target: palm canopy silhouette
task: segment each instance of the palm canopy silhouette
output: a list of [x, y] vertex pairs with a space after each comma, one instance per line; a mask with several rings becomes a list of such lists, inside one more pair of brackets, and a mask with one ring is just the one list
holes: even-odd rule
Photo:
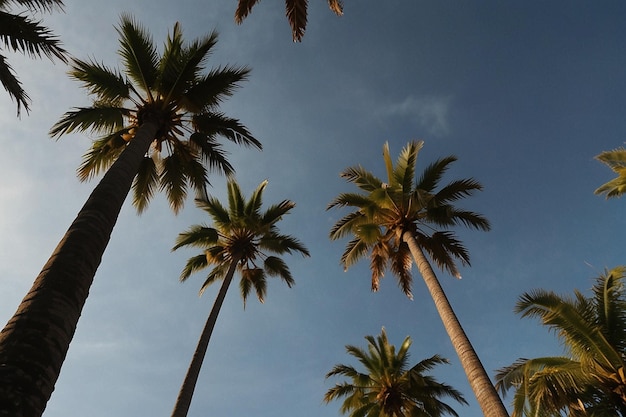
[[[18, 6], [30, 13], [39, 12], [52, 12], [56, 10], [62, 10], [63, 6], [62, 0], [0, 0], [0, 39], [4, 44], [4, 48], [0, 48], [22, 53], [32, 57], [40, 57], [45, 56], [52, 60], [56, 58], [67, 63], [67, 52], [62, 48], [60, 40], [47, 27], [43, 26], [41, 21], [37, 21], [23, 13], [13, 14], [10, 6]], [[0, 81], [10, 97], [16, 101], [18, 118], [20, 116], [22, 107], [28, 112], [30, 99], [9, 63], [6, 56], [0, 53]]]
[[515, 311], [525, 317], [537, 318], [557, 335], [565, 349], [567, 355], [542, 357], [530, 359], [519, 359], [513, 364], [498, 371], [496, 378], [496, 387], [504, 394], [514, 389], [513, 406], [513, 416], [555, 415], [584, 416], [626, 416], [626, 291], [624, 287], [626, 267], [618, 267], [606, 271], [597, 278], [592, 290], [593, 294], [589, 298], [576, 289], [573, 296], [560, 296], [551, 291], [540, 289], [522, 295], [516, 305]]
[[[293, 40], [295, 42], [300, 42], [304, 35], [307, 23], [308, 5], [308, 0], [285, 0], [286, 16], [291, 27]], [[235, 19], [236, 23], [241, 24], [246, 17], [251, 13], [253, 6], [260, 0], [238, 0], [238, 5], [235, 14]], [[341, 0], [328, 0], [328, 6], [336, 15], [341, 16], [343, 13], [343, 5]]]
[[373, 292], [378, 290], [380, 280], [388, 269], [396, 276], [399, 286], [408, 297], [412, 299], [412, 281], [411, 268], [414, 261], [429, 290], [441, 319], [457, 353], [484, 414], [491, 416], [508, 416], [506, 410], [450, 304], [424, 252], [428, 253], [437, 266], [460, 278], [456, 262], [469, 265], [469, 253], [452, 230], [439, 230], [460, 225], [479, 230], [490, 230], [489, 221], [480, 214], [458, 208], [454, 205], [457, 201], [482, 189], [482, 184], [471, 178], [455, 180], [439, 188], [443, 176], [456, 157], [450, 156], [442, 158], [427, 166], [418, 179], [416, 168], [418, 152], [423, 147], [423, 141], [412, 141], [402, 149], [395, 165], [391, 159], [388, 142], [383, 147], [383, 156], [387, 179], [386, 183], [361, 166], [354, 166], [342, 171], [341, 177], [356, 185], [360, 192], [341, 193], [328, 205], [328, 209], [348, 207], [355, 209], [339, 220], [331, 229], [330, 238], [334, 240], [352, 236], [341, 258], [342, 263], [346, 269], [364, 257], [369, 256], [372, 274], [371, 285]]
[[123, 15], [118, 29], [123, 70], [112, 69], [94, 61], [73, 60], [70, 73], [94, 98], [92, 105], [68, 111], [51, 130], [53, 137], [77, 131], [89, 131], [99, 135], [78, 171], [83, 180], [102, 171], [107, 172], [95, 188], [54, 251], [15, 313], [0, 334], [0, 414], [16, 417], [37, 417], [41, 415], [53, 391], [90, 288], [123, 204], [132, 187], [134, 191], [134, 203], [140, 212], [144, 209], [155, 191], [164, 190], [174, 212], [182, 207], [189, 186], [202, 195], [206, 182], [208, 169], [216, 168], [227, 173], [233, 171], [217, 141], [217, 137], [224, 137], [236, 143], [261, 148], [260, 144], [239, 122], [220, 113], [219, 106], [247, 76], [248, 69], [227, 66], [205, 71], [204, 64], [217, 40], [215, 32], [188, 43], [183, 40], [181, 27], [177, 23], [168, 37], [162, 53], [158, 53], [149, 34], [130, 15]]
[[346, 346], [347, 353], [356, 358], [365, 369], [363, 373], [352, 366], [341, 364], [335, 365], [331, 371], [327, 373], [326, 378], [338, 376], [347, 378], [347, 381], [337, 384], [328, 390], [324, 397], [326, 403], [344, 398], [339, 412], [353, 417], [406, 417], [410, 416], [437, 417], [447, 414], [454, 416], [459, 415], [451, 406], [442, 401], [442, 398], [450, 398], [462, 404], [467, 404], [462, 394], [451, 386], [438, 382], [434, 377], [424, 374], [440, 364], [445, 364], [449, 361], [438, 354], [423, 360], [409, 368], [409, 348], [411, 344], [411, 338], [406, 336], [398, 352], [388, 341], [384, 327], [378, 337], [366, 336], [368, 344], [367, 350], [351, 345]]
[[176, 23], [166, 42], [163, 53], [159, 55], [147, 31], [128, 15], [123, 15], [118, 31], [120, 36], [120, 55], [124, 64], [124, 73], [93, 61], [73, 60], [69, 76], [81, 83], [94, 98], [92, 106], [76, 108], [65, 113], [50, 131], [53, 138], [76, 131], [89, 130], [101, 136], [95, 140], [78, 170], [79, 179], [86, 180], [101, 172], [106, 171], [128, 145], [137, 138], [138, 130], [149, 126], [157, 132], [150, 134], [150, 147], [142, 161], [133, 185], [133, 203], [139, 212], [143, 211], [156, 191], [163, 189], [175, 213], [182, 208], [189, 186], [203, 196], [208, 183], [207, 168], [214, 169], [226, 174], [232, 174], [233, 170], [217, 140], [218, 136], [242, 145], [251, 146], [261, 149], [261, 145], [239, 121], [228, 117], [219, 111], [218, 105], [233, 93], [239, 83], [247, 79], [249, 69], [243, 67], [223, 66], [204, 73], [204, 66], [217, 41], [217, 32], [185, 44], [180, 24]]
[[204, 357], [220, 310], [233, 277], [236, 272], [240, 275], [239, 287], [244, 306], [250, 293], [254, 291], [260, 302], [264, 302], [267, 289], [267, 277], [278, 277], [290, 288], [295, 282], [287, 265], [278, 255], [298, 253], [309, 257], [309, 251], [299, 240], [291, 236], [280, 233], [277, 223], [296, 206], [292, 201], [285, 200], [262, 211], [263, 194], [268, 182], [264, 180], [246, 201], [237, 182], [231, 178], [228, 182], [228, 208], [213, 196], [197, 200], [197, 206], [209, 215], [213, 222], [213, 228], [202, 224], [193, 226], [179, 235], [173, 250], [188, 246], [202, 248], [202, 253], [189, 259], [181, 273], [180, 280], [185, 281], [193, 274], [207, 268], [212, 268], [201, 287], [200, 294], [212, 284], [220, 280], [223, 282], [201, 335], [186, 376], [179, 393], [172, 417], [183, 417], [187, 415]]
[[609, 198], [622, 196], [626, 191], [626, 149], [622, 147], [612, 150], [603, 152], [595, 157], [596, 159], [603, 163], [613, 170], [613, 172], [617, 174], [617, 177], [603, 184], [595, 190], [595, 194], [602, 194]]

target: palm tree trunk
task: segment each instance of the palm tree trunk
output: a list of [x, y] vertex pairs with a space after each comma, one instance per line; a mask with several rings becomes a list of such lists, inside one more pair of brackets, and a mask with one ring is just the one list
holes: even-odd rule
[[136, 135], [95, 188], [36, 279], [32, 287], [0, 334], [0, 416], [23, 417], [37, 417], [41, 416], [53, 391], [90, 288], [120, 211], [144, 156], [157, 132], [157, 124], [145, 122], [137, 131]]
[[403, 233], [402, 238], [408, 245], [412, 255], [433, 299], [438, 312], [463, 367], [471, 387], [482, 410], [484, 417], [508, 417], [508, 413], [475, 351], [463, 329], [446, 296], [428, 260], [417, 243], [413, 234], [407, 231]]
[[239, 258], [234, 258], [231, 263], [216, 298], [208, 318], [203, 329], [186, 375], [178, 395], [171, 417], [186, 417], [188, 413], [196, 385], [202, 365], [215, 324], [222, 305], [234, 275]]

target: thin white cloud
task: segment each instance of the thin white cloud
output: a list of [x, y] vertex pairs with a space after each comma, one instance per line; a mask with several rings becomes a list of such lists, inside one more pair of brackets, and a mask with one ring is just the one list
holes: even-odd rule
[[408, 117], [415, 118], [416, 122], [422, 127], [428, 130], [428, 132], [434, 135], [441, 136], [445, 135], [450, 131], [448, 117], [451, 100], [450, 96], [430, 96], [422, 97], [408, 96], [402, 101], [386, 106], [384, 113], [388, 116]]

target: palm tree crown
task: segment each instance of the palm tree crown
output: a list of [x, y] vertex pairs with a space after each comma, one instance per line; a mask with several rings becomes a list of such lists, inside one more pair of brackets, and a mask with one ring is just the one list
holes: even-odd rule
[[[15, 52], [20, 52], [33, 57], [40, 57], [44, 55], [51, 59], [57, 58], [63, 62], [67, 62], [67, 53], [61, 46], [61, 42], [47, 27], [43, 26], [40, 21], [36, 21], [23, 14], [11, 14], [10, 9], [11, 4], [24, 8], [29, 12], [51, 12], [55, 10], [61, 10], [63, 6], [62, 0], [0, 0], [0, 39], [6, 48]], [[0, 81], [10, 97], [17, 102], [17, 114], [19, 117], [22, 106], [28, 113], [30, 99], [3, 54], [0, 54]]]
[[150, 123], [155, 125], [156, 132], [152, 138], [152, 144], [141, 165], [133, 184], [133, 202], [139, 212], [144, 210], [157, 189], [164, 190], [175, 213], [182, 208], [189, 186], [202, 196], [208, 183], [206, 166], [230, 175], [234, 171], [216, 140], [217, 134], [236, 143], [261, 149], [261, 145], [238, 120], [227, 117], [217, 109], [223, 99], [231, 95], [240, 82], [245, 80], [249, 72], [247, 68], [230, 66], [220, 67], [203, 74], [205, 63], [217, 40], [217, 32], [188, 43], [184, 42], [180, 25], [176, 23], [165, 44], [163, 53], [159, 56], [151, 38], [144, 28], [127, 15], [123, 15], [118, 30], [120, 37], [120, 53], [124, 66], [123, 72], [93, 61], [73, 60], [69, 76], [81, 83], [94, 98], [93, 105], [68, 111], [51, 129], [50, 134], [56, 136], [73, 132], [89, 130], [101, 136], [95, 140], [78, 170], [79, 179], [86, 180], [109, 168], [136, 135], [141, 127]]
[[405, 338], [398, 352], [388, 341], [384, 327], [378, 337], [366, 336], [368, 351], [348, 344], [345, 349], [364, 366], [366, 372], [359, 372], [354, 366], [338, 364], [325, 377], [342, 376], [349, 380], [336, 385], [327, 391], [323, 401], [328, 402], [344, 398], [340, 411], [352, 417], [404, 417], [415, 416], [434, 417], [449, 414], [455, 416], [459, 416], [449, 405], [441, 401], [441, 397], [449, 397], [463, 404], [467, 404], [461, 393], [450, 386], [436, 381], [434, 377], [423, 374], [439, 364], [448, 363], [446, 359], [436, 355], [424, 360], [409, 368], [409, 349], [411, 342], [409, 337]]
[[268, 253], [280, 255], [287, 253], [298, 252], [305, 256], [309, 256], [308, 250], [296, 238], [279, 233], [276, 223], [295, 206], [288, 199], [271, 206], [265, 211], [261, 212], [262, 196], [268, 181], [263, 181], [246, 201], [237, 182], [231, 178], [228, 182], [228, 208], [224, 207], [217, 198], [209, 197], [197, 200], [197, 205], [213, 219], [214, 227], [196, 225], [179, 235], [173, 250], [186, 246], [199, 247], [203, 249], [203, 253], [189, 259], [180, 276], [181, 281], [185, 281], [194, 272], [213, 266], [211, 271], [201, 287], [200, 293], [217, 280], [223, 281], [203, 330], [177, 398], [171, 417], [183, 417], [187, 416], [204, 357], [220, 310], [231, 282], [236, 271], [240, 274], [240, 292], [245, 304], [251, 290], [254, 289], [259, 300], [263, 303], [266, 293], [268, 276], [280, 277], [290, 288], [295, 282], [286, 263], [281, 258]]
[[412, 263], [411, 256], [407, 243], [403, 241], [403, 233], [410, 232], [415, 238], [419, 246], [426, 250], [437, 265], [447, 270], [453, 275], [460, 278], [455, 259], [469, 266], [469, 253], [452, 231], [438, 231], [438, 227], [447, 227], [461, 224], [475, 229], [490, 230], [489, 222], [480, 214], [455, 208], [452, 203], [483, 188], [475, 179], [463, 179], [453, 181], [438, 190], [439, 182], [451, 163], [457, 159], [453, 156], [444, 157], [426, 167], [420, 178], [415, 182], [417, 154], [423, 145], [423, 141], [409, 143], [401, 152], [394, 167], [390, 156], [388, 142], [383, 146], [383, 153], [387, 174], [387, 183], [381, 180], [360, 166], [350, 167], [341, 173], [341, 177], [355, 184], [362, 193], [342, 193], [329, 204], [328, 208], [349, 206], [357, 209], [339, 220], [330, 231], [330, 238], [334, 240], [352, 234], [353, 238], [348, 244], [340, 260], [346, 269], [369, 253], [372, 273], [372, 290], [376, 291], [387, 267], [391, 269], [404, 293], [411, 298], [412, 277], [410, 272]]
[[[307, 18], [308, 0], [285, 0], [286, 15], [292, 30], [292, 35], [294, 42], [300, 42], [304, 35], [307, 23]], [[235, 20], [239, 25], [249, 15], [253, 7], [259, 0], [238, 0], [238, 5], [235, 14]], [[343, 5], [341, 0], [328, 0], [329, 7], [336, 15], [341, 16], [343, 13]]]
[[596, 280], [591, 298], [576, 290], [573, 297], [564, 297], [542, 289], [522, 295], [516, 305], [515, 311], [525, 317], [536, 317], [558, 336], [566, 350], [566, 356], [520, 359], [513, 364], [498, 371], [496, 387], [504, 394], [511, 389], [515, 390], [513, 402], [515, 416], [555, 415], [559, 417], [563, 413], [572, 416], [626, 416], [626, 291], [624, 287], [626, 267], [618, 267], [601, 274]]
[[265, 211], [261, 212], [262, 196], [268, 181], [263, 181], [246, 201], [237, 182], [231, 179], [228, 183], [228, 208], [224, 207], [219, 200], [213, 197], [197, 200], [197, 205], [212, 218], [214, 226], [196, 225], [178, 236], [174, 250], [184, 246], [201, 247], [204, 252], [189, 259], [180, 276], [181, 281], [185, 281], [192, 274], [213, 265], [213, 268], [200, 288], [202, 292], [213, 283], [224, 278], [231, 264], [235, 263], [241, 278], [240, 283], [241, 296], [245, 302], [253, 288], [260, 302], [264, 301], [268, 276], [280, 277], [290, 288], [294, 281], [287, 265], [280, 257], [269, 255], [270, 252], [279, 255], [296, 252], [309, 256], [308, 249], [297, 239], [288, 235], [281, 234], [275, 224], [296, 205], [292, 201], [286, 200], [271, 206]]
[[606, 198], [619, 197], [626, 192], [626, 149], [622, 147], [609, 151], [604, 151], [595, 158], [613, 170], [617, 175], [617, 177], [600, 186], [600, 187], [595, 190], [595, 194], [604, 194]]

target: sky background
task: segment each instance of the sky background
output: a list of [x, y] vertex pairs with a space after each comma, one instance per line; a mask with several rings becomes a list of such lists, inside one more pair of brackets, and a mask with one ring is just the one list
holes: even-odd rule
[[[261, 1], [240, 27], [234, 23], [235, 1], [67, 1], [65, 12], [43, 16], [44, 22], [61, 38], [70, 54], [118, 66], [116, 29], [121, 12], [132, 13], [152, 34], [159, 47], [178, 20], [188, 41], [216, 29], [221, 35], [208, 66], [246, 65], [252, 68], [250, 79], [221, 108], [228, 115], [240, 119], [264, 145], [263, 151], [228, 146], [239, 184], [247, 195], [266, 178], [265, 205], [291, 198], [298, 206], [280, 224], [281, 231], [298, 237], [309, 247], [312, 257], [285, 256], [297, 283], [291, 290], [278, 280], [270, 283], [265, 305], [251, 298], [245, 310], [234, 284], [221, 311], [188, 416], [337, 417], [340, 403], [323, 404], [323, 394], [339, 379], [325, 380], [324, 375], [337, 363], [357, 364], [344, 352], [346, 343], [365, 347], [364, 335], [378, 335], [384, 325], [391, 342], [397, 345], [410, 335], [412, 364], [438, 353], [451, 360], [432, 374], [463, 392], [470, 406], [451, 404], [464, 417], [482, 415], [421, 277], [414, 272], [414, 301], [407, 300], [388, 273], [378, 293], [371, 294], [367, 260], [344, 272], [339, 261], [346, 242], [329, 242], [329, 229], [346, 212], [324, 209], [339, 192], [356, 190], [338, 176], [344, 168], [359, 164], [383, 177], [382, 146], [388, 140], [394, 160], [408, 140], [424, 139], [418, 167], [452, 153], [459, 158], [445, 179], [475, 177], [486, 189], [461, 203], [461, 207], [484, 214], [492, 223], [492, 232], [457, 230], [472, 256], [472, 268], [462, 268], [462, 281], [442, 273], [437, 274], [489, 375], [519, 358], [561, 354], [561, 348], [554, 335], [534, 320], [522, 319], [512, 312], [519, 295], [540, 287], [567, 295], [580, 288], [587, 295], [598, 273], [624, 263], [625, 201], [594, 196], [593, 190], [614, 175], [593, 156], [624, 144], [626, 129], [626, 3], [620, 1], [482, 2], [345, 0], [345, 15], [337, 18], [322, 0], [310, 1], [308, 29], [302, 43], [293, 43], [281, 0]], [[182, 285], [177, 279], [187, 259], [199, 252], [189, 248], [170, 253], [177, 234], [191, 225], [210, 221], [190, 200], [177, 217], [159, 196], [140, 217], [127, 200], [96, 277], [45, 417], [169, 416], [217, 288], [210, 288], [200, 299], [197, 293], [205, 274], [197, 274]], [[0, 91], [0, 141], [0, 321], [8, 320], [96, 183], [80, 183], [74, 174], [92, 138], [75, 134], [56, 141], [47, 136], [48, 129], [71, 107], [90, 104], [85, 92], [66, 76], [66, 65], [9, 54], [9, 60], [32, 99], [32, 111], [17, 119], [15, 103]], [[225, 179], [215, 174], [209, 192], [222, 199], [225, 195]]]

